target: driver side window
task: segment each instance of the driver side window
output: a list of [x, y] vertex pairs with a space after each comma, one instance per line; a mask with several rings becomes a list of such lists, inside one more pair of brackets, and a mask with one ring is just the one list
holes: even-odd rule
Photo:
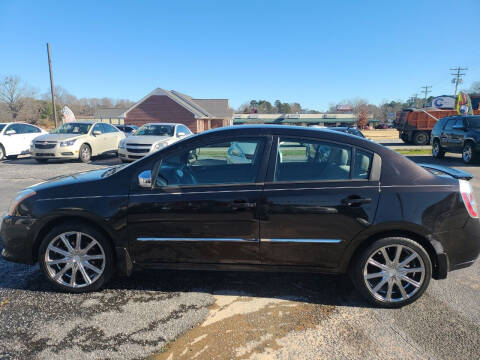
[[162, 159], [155, 182], [155, 187], [190, 185], [216, 185], [242, 183], [254, 183], [257, 177], [258, 171], [263, 154], [264, 140], [261, 138], [238, 138], [240, 139], [225, 140], [218, 142], [202, 145], [175, 153]]

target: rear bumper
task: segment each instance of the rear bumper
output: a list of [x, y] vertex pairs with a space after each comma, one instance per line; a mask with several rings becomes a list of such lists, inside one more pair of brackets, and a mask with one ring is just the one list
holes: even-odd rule
[[34, 227], [36, 220], [25, 217], [14, 217], [5, 215], [2, 220], [0, 231], [0, 235], [3, 247], [1, 254], [4, 259], [9, 261], [27, 264], [32, 264], [35, 262], [34, 257], [34, 237], [31, 236], [33, 227]]
[[448, 271], [458, 270], [472, 265], [478, 258], [480, 254], [480, 221], [477, 219], [469, 218], [466, 222], [462, 229], [456, 229], [436, 234], [435, 236], [443, 246], [445, 252], [448, 257]]

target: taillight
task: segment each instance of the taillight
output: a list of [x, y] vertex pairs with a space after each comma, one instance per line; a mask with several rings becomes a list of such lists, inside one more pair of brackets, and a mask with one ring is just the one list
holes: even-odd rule
[[469, 214], [472, 218], [478, 218], [478, 214], [477, 207], [474, 195], [472, 189], [471, 185], [468, 181], [464, 180], [459, 180], [460, 191], [462, 199]]

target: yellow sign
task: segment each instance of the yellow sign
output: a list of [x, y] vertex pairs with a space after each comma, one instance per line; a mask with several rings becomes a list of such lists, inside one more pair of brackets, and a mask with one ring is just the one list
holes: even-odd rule
[[461, 115], [473, 115], [473, 111], [471, 101], [469, 95], [463, 92], [458, 93], [456, 108], [458, 114]]

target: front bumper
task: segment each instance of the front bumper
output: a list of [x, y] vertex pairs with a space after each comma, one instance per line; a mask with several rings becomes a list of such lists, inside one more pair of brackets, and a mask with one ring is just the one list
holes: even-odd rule
[[139, 153], [137, 152], [129, 152], [127, 149], [123, 148], [119, 148], [118, 151], [118, 155], [122, 160], [127, 161], [134, 161], [143, 158], [153, 152], [151, 151]]
[[31, 147], [30, 153], [33, 158], [46, 159], [56, 159], [60, 158], [67, 159], [79, 159], [79, 147], [74, 145], [70, 146], [60, 147], [58, 143], [54, 148], [48, 149], [40, 149], [36, 147]]
[[0, 235], [3, 248], [1, 254], [3, 258], [9, 261], [27, 264], [33, 264], [35, 260], [34, 236], [31, 236], [33, 227], [35, 223], [35, 219], [25, 217], [11, 216], [5, 215], [3, 217], [0, 229]]

